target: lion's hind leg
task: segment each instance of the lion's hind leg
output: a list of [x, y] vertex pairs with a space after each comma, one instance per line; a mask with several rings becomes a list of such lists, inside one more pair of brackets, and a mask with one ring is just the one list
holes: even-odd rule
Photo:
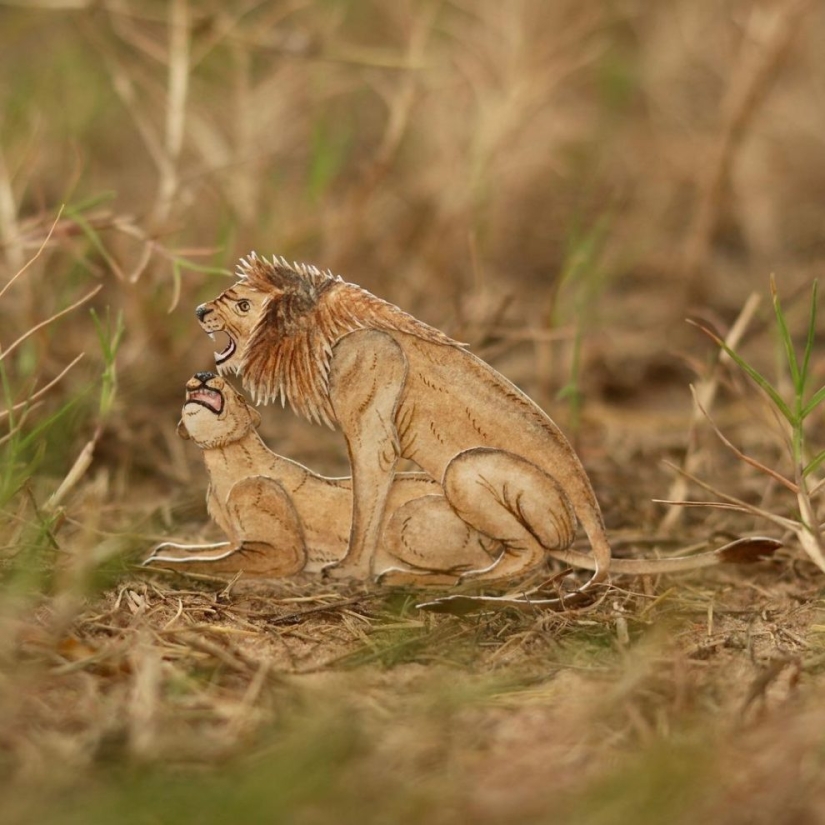
[[541, 468], [524, 458], [508, 452], [486, 448], [475, 448], [457, 455], [446, 468], [443, 484], [446, 498], [462, 520], [477, 531], [503, 545], [504, 549], [498, 560], [485, 568], [467, 573], [462, 579], [483, 582], [503, 582], [525, 574], [544, 563], [549, 551], [568, 548], [575, 538], [576, 520], [572, 505], [558, 482]]

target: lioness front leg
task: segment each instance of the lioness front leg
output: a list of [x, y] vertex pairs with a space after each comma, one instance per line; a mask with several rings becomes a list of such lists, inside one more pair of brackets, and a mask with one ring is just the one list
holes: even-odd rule
[[476, 530], [503, 545], [504, 551], [492, 565], [465, 574], [462, 579], [487, 582], [505, 581], [525, 574], [544, 563], [550, 551], [567, 549], [575, 538], [576, 520], [572, 506], [558, 482], [546, 472], [524, 458], [508, 452], [486, 448], [475, 448], [461, 453], [451, 461], [445, 472], [443, 483], [445, 496], [460, 518]]
[[302, 526], [291, 498], [279, 483], [269, 478], [258, 476], [242, 480], [233, 486], [227, 498], [226, 509], [232, 541], [226, 543], [211, 545], [167, 545], [169, 550], [154, 553], [143, 564], [173, 565], [178, 569], [193, 572], [232, 574], [241, 572], [260, 577], [278, 578], [293, 575], [301, 571], [306, 564], [307, 554]]
[[307, 552], [302, 525], [291, 497], [278, 481], [262, 476], [255, 476], [241, 480], [233, 486], [228, 496], [227, 509], [239, 543], [237, 555], [238, 567], [251, 575], [273, 577], [283, 577], [296, 574], [306, 566]]
[[388, 496], [400, 450], [394, 420], [407, 372], [406, 358], [398, 344], [388, 334], [375, 330], [363, 330], [348, 334], [334, 346], [330, 372], [330, 396], [336, 419], [346, 439], [351, 466], [353, 497], [350, 536], [346, 555], [341, 561], [326, 568], [324, 573], [339, 578], [370, 576], [372, 560], [378, 547]]
[[222, 558], [228, 553], [234, 552], [233, 546], [228, 542], [223, 542], [196, 544], [186, 544], [171, 542], [162, 542], [153, 547], [148, 557], [141, 562], [144, 567], [156, 563], [168, 563], [173, 564], [199, 562], [209, 562], [218, 558]]

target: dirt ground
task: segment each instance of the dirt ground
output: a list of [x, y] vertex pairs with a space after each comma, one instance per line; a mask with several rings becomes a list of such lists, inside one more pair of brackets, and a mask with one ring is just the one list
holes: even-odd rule
[[[825, 349], [813, 285], [825, 261], [825, 13], [815, 2], [572, 3], [567, 1], [240, 3], [153, 0], [146, 3], [0, 3], [0, 376], [4, 393], [0, 463], [3, 582], [0, 591], [0, 822], [5, 823], [464, 823], [789, 823], [825, 823], [825, 626], [821, 527]], [[489, 608], [459, 615], [418, 610], [434, 593], [302, 577], [271, 582], [147, 570], [138, 563], [158, 540], [221, 538], [205, 512], [206, 476], [196, 448], [174, 435], [186, 379], [212, 365], [212, 345], [196, 326], [193, 308], [225, 287], [238, 257], [253, 248], [328, 267], [455, 336], [531, 395], [570, 436], [593, 482], [617, 557], [663, 557], [763, 534], [784, 544], [769, 560], [669, 577], [616, 577], [589, 605], [562, 610]], [[326, 475], [348, 472], [342, 436], [267, 406], [261, 432], [270, 447]], [[511, 591], [551, 596], [586, 579], [550, 565]], [[769, 380], [767, 390], [720, 350], [714, 334]], [[796, 433], [775, 399], [806, 415]], [[781, 303], [781, 323], [772, 306], [771, 283]]]

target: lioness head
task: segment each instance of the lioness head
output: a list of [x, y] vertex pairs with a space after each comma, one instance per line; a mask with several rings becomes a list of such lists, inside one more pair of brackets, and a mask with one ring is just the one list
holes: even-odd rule
[[239, 440], [260, 424], [260, 416], [226, 380], [209, 372], [201, 372], [193, 376], [186, 384], [186, 397], [177, 431], [182, 438], [192, 438], [201, 448], [208, 449], [221, 447]]

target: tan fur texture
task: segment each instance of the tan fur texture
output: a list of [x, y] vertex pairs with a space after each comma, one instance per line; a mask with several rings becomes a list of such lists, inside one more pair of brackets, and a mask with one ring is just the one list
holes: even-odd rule
[[[542, 564], [549, 555], [595, 571], [589, 585], [606, 579], [612, 558], [598, 503], [584, 468], [559, 429], [541, 409], [508, 380], [449, 337], [355, 285], [310, 266], [252, 255], [238, 265], [239, 281], [214, 300], [197, 308], [198, 317], [206, 332], [222, 331], [232, 339], [218, 362], [219, 370], [237, 372], [258, 403], [279, 398], [305, 417], [339, 427], [346, 439], [353, 472], [352, 518], [346, 556], [329, 570], [331, 575], [364, 577], [374, 573], [388, 499], [399, 456], [411, 459], [439, 484], [445, 507], [470, 528], [505, 549], [492, 562], [465, 575], [480, 582], [508, 582]], [[666, 561], [630, 562], [635, 573], [666, 572], [709, 563], [683, 559], [675, 567]], [[593, 557], [570, 551], [578, 519], [591, 542]]]

